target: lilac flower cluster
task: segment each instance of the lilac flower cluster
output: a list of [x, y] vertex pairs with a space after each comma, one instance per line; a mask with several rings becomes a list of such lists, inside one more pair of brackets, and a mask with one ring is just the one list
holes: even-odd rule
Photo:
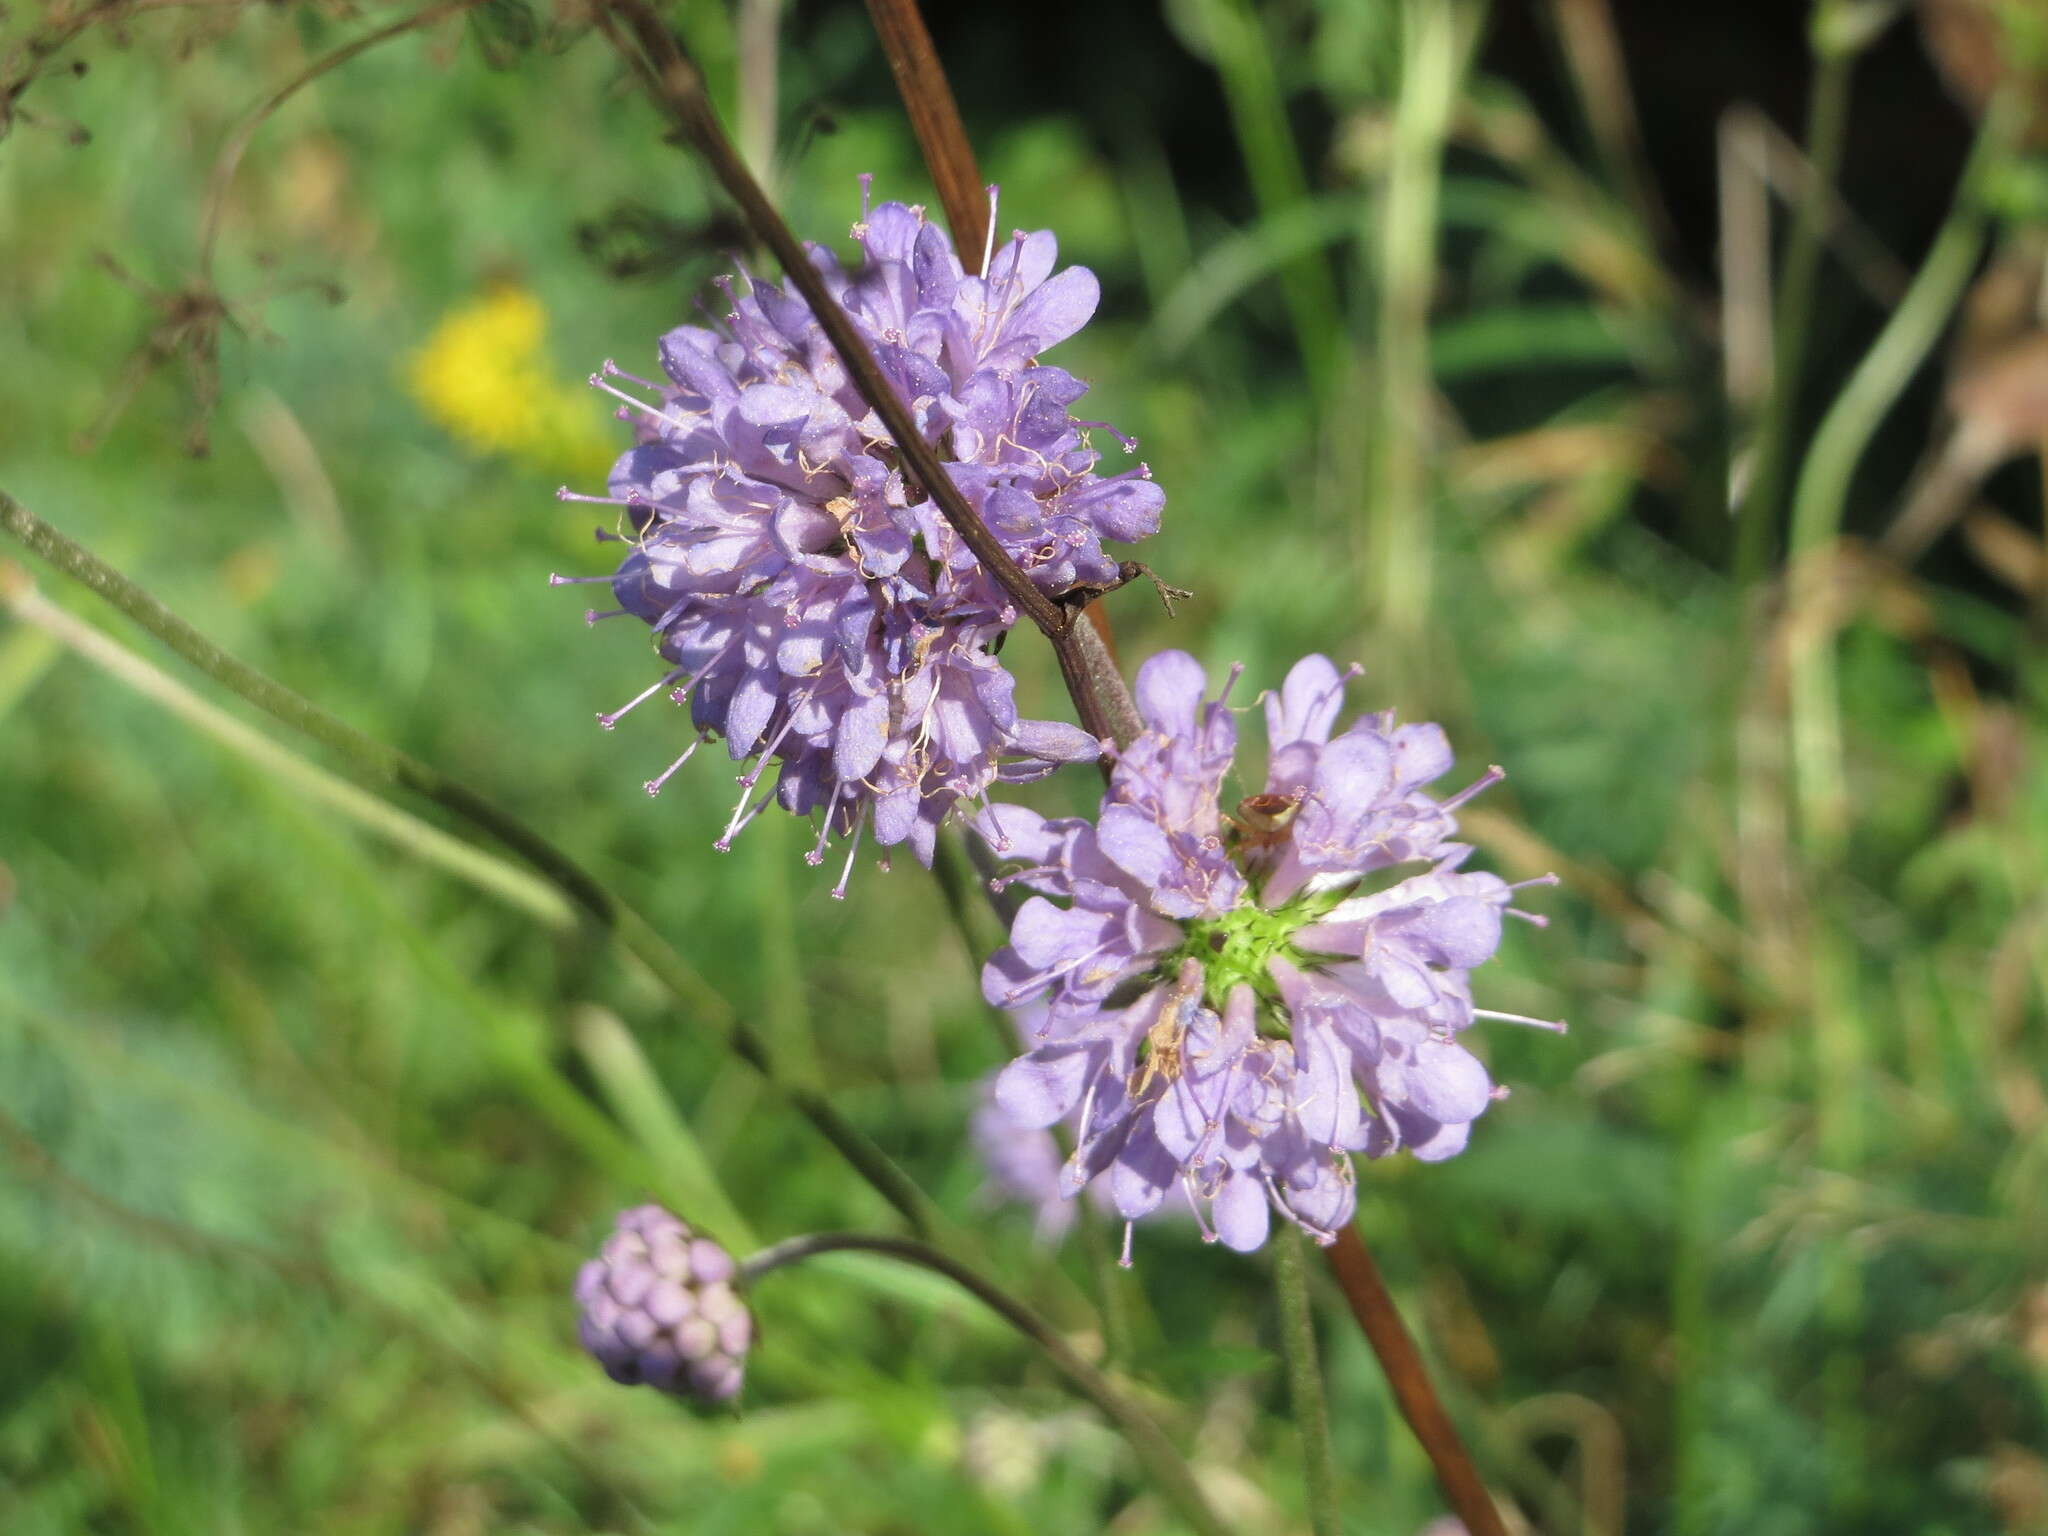
[[[689, 705], [697, 739], [646, 788], [655, 794], [705, 740], [721, 736], [735, 762], [751, 759], [721, 849], [773, 800], [795, 814], [821, 813], [814, 865], [835, 835], [857, 840], [868, 823], [882, 846], [907, 843], [929, 864], [938, 827], [959, 802], [1098, 754], [1098, 742], [1074, 726], [1019, 718], [1012, 678], [990, 652], [1018, 615], [932, 503], [908, 487], [885, 427], [860, 397], [810, 309], [794, 292], [750, 276], [743, 291], [727, 279], [723, 328], [680, 327], [661, 339], [662, 382], [635, 379], [608, 363], [599, 384], [621, 398], [639, 442], [616, 463], [605, 499], [623, 509], [632, 547], [610, 581], [620, 608], [649, 625], [669, 670], [632, 705], [663, 692]], [[1143, 465], [1107, 476], [1071, 407], [1087, 386], [1036, 357], [1085, 325], [1099, 297], [1095, 278], [1078, 266], [1054, 273], [1056, 242], [1050, 232], [1019, 233], [968, 274], [943, 231], [919, 209], [891, 202], [864, 212], [853, 233], [863, 258], [853, 270], [813, 246], [814, 263], [977, 515], [1047, 594], [1116, 581], [1103, 540], [1136, 541], [1156, 530], [1164, 497]], [[772, 788], [753, 792], [771, 762], [779, 766]], [[617, 389], [610, 377], [638, 386], [651, 400]]]
[[744, 1379], [744, 1361], [753, 1339], [753, 1316], [731, 1283], [737, 1268], [730, 1254], [661, 1206], [649, 1204], [622, 1210], [598, 1257], [583, 1265], [576, 1283], [581, 1343], [614, 1380], [626, 1385], [646, 1384], [710, 1405], [725, 1404], [738, 1394]]
[[1474, 1007], [1468, 973], [1495, 953], [1513, 888], [1493, 875], [1461, 869], [1471, 849], [1454, 841], [1456, 807], [1501, 776], [1496, 768], [1444, 801], [1424, 792], [1453, 762], [1439, 727], [1395, 724], [1391, 712], [1362, 716], [1334, 735], [1347, 676], [1321, 655], [1302, 660], [1264, 704], [1270, 751], [1265, 787], [1226, 816], [1221, 796], [1236, 753], [1236, 721], [1225, 702], [1237, 673], [1211, 703], [1203, 668], [1184, 652], [1163, 652], [1140, 669], [1136, 700], [1147, 729], [1119, 755], [1097, 820], [1052, 820], [1007, 804], [982, 812], [976, 829], [1034, 891], [982, 977], [987, 998], [1011, 1009], [1044, 1000], [1029, 1050], [998, 1077], [995, 1104], [1023, 1128], [1070, 1122], [1077, 1147], [1059, 1175], [1067, 1197], [1100, 1178], [1127, 1222], [1152, 1214], [1179, 1185], [1208, 1235], [1242, 1251], [1261, 1245], [1273, 1209], [1325, 1242], [1350, 1219], [1355, 1197], [1350, 1152], [1379, 1157], [1405, 1147], [1426, 1161], [1454, 1156], [1499, 1088], [1457, 1038], [1478, 1017], [1543, 1023]]

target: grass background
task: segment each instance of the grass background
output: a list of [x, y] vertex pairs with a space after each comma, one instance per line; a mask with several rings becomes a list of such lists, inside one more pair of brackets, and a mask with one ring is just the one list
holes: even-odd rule
[[[1484, 976], [1489, 1005], [1572, 1021], [1568, 1038], [1483, 1026], [1478, 1046], [1513, 1090], [1454, 1163], [1363, 1168], [1360, 1215], [1495, 1485], [1545, 1532], [1983, 1532], [2048, 1530], [2043, 990], [2048, 978], [2040, 515], [2026, 404], [2043, 226], [2035, 162], [2006, 152], [1979, 275], [1873, 448], [1820, 581], [1738, 577], [1724, 489], [1766, 404], [1724, 382], [1725, 341], [1747, 316], [1685, 233], [1715, 216], [1683, 177], [1647, 198], [1595, 89], [1605, 6], [1558, 1], [1554, 52], [1503, 58], [1528, 18], [1418, 0], [1271, 7], [1191, 0], [1160, 12], [940, 20], [1005, 225], [1047, 226], [1105, 281], [1103, 312], [1057, 359], [1093, 382], [1090, 410], [1140, 438], [1170, 509], [1145, 558], [1199, 596], [1170, 621], [1135, 589], [1112, 606], [1127, 661], [1170, 643], [1268, 684], [1308, 648], [1367, 664], [1353, 700], [1444, 720], [1466, 764], [1509, 768], [1473, 826], [1489, 868], [1566, 878]], [[724, 1204], [761, 1238], [888, 1219], [810, 1131], [619, 956], [555, 935], [206, 739], [30, 624], [4, 623], [0, 649], [0, 1525], [9, 1531], [1172, 1531], [1114, 1436], [1012, 1337], [945, 1288], [849, 1258], [768, 1282], [744, 1414], [707, 1420], [604, 1381], [574, 1349], [568, 1280], [617, 1207], [648, 1196]], [[603, 402], [565, 391], [607, 355], [636, 370], [728, 261], [714, 202], [595, 40], [502, 8], [379, 47], [299, 93], [259, 132], [222, 208], [218, 396], [198, 459], [191, 314], [206, 177], [240, 114], [322, 54], [402, 12], [265, 7], [100, 17], [22, 94], [0, 171], [0, 483], [242, 657], [516, 809], [649, 913], [723, 996], [983, 1237], [997, 1265], [1150, 1401], [1247, 1532], [1305, 1529], [1264, 1261], [1208, 1250], [1174, 1224], [1141, 1231], [1131, 1273], [1102, 1265], [1107, 1230], [1036, 1248], [1027, 1213], [990, 1205], [963, 1131], [979, 1078], [1002, 1059], [937, 887], [911, 864], [861, 870], [845, 904], [799, 859], [802, 831], [764, 818], [729, 856], [710, 850], [735, 792], [718, 762], [696, 762], [655, 802], [638, 788], [680, 745], [674, 720], [642, 711], [606, 735], [591, 720], [649, 679], [639, 633], [584, 627], [548, 572], [601, 570], [587, 520], [551, 492], [602, 478]], [[781, 201], [800, 232], [842, 238], [865, 170], [883, 197], [928, 195], [859, 7], [817, 3], [787, 16], [775, 62]], [[408, 391], [408, 367], [444, 317], [507, 283], [541, 304], [546, 411], [571, 415], [537, 448], [483, 450]], [[1351, 1531], [1408, 1533], [1440, 1506], [1334, 1291], [1318, 1295]], [[1792, 466], [1889, 311], [1830, 253], [1810, 314], [1809, 375], [1787, 412]], [[1952, 432], [1995, 416], [2015, 464], [1968, 477], [1964, 525], [1915, 561], [1890, 556], [1881, 535]], [[1952, 161], [1914, 170], [1928, 219], [1863, 206], [1904, 270], [1918, 266], [1956, 183]], [[1788, 742], [1834, 731], [1846, 836], [1795, 777]], [[730, 20], [696, 5], [680, 15], [728, 105], [738, 96]], [[21, 10], [1, 35], [11, 74], [77, 6]], [[1043, 647], [1021, 634], [1006, 653], [1041, 715], [1061, 708]], [[2015, 382], [1989, 406], [1944, 405], [1941, 385], [2004, 360]], [[1870, 70], [1930, 69], [1914, 21], [1871, 39]], [[151, 338], [172, 355], [81, 450]], [[109, 610], [43, 576], [47, 595], [161, 661]], [[515, 410], [516, 359], [482, 357], [475, 399]], [[1923, 96], [1929, 145], [1966, 138], [1970, 108]], [[1064, 72], [1017, 68], [1088, 34]], [[1815, 655], [1835, 659], [1835, 688], [1800, 692]], [[1900, 130], [1866, 101], [1849, 139]]]

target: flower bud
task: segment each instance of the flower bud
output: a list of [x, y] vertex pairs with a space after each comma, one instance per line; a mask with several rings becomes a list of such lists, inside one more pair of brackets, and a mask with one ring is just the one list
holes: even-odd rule
[[661, 1206], [650, 1204], [623, 1210], [596, 1258], [581, 1266], [575, 1291], [580, 1311], [579, 1335], [583, 1346], [617, 1383], [644, 1384], [708, 1405], [722, 1405], [737, 1396], [743, 1381], [745, 1357], [753, 1338], [753, 1316], [732, 1283], [737, 1268], [730, 1254]]

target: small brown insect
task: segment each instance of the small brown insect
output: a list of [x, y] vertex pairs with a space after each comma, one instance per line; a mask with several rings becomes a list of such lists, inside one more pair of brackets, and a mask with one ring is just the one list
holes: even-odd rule
[[1301, 801], [1300, 795], [1262, 793], [1246, 797], [1240, 801], [1236, 814], [1227, 818], [1243, 843], [1257, 847], [1269, 846], [1279, 841], [1298, 812]]
[[1162, 1007], [1159, 1017], [1148, 1030], [1143, 1043], [1145, 1054], [1131, 1075], [1128, 1090], [1133, 1099], [1140, 1098], [1156, 1079], [1163, 1079], [1169, 1086], [1179, 1078], [1185, 1067], [1183, 1049], [1188, 1029], [1182, 1021], [1194, 998], [1197, 987], [1179, 985]]

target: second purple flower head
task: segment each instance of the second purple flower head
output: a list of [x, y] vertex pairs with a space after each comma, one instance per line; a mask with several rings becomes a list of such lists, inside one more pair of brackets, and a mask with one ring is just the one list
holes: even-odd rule
[[1350, 1219], [1355, 1199], [1350, 1153], [1380, 1156], [1405, 1148], [1429, 1161], [1463, 1150], [1471, 1124], [1501, 1092], [1458, 1037], [1478, 1018], [1560, 1026], [1474, 1007], [1469, 973], [1496, 952], [1504, 913], [1542, 921], [1511, 906], [1513, 888], [1493, 875], [1461, 868], [1472, 849], [1454, 841], [1456, 807], [1501, 776], [1496, 768], [1445, 800], [1426, 792], [1453, 764], [1437, 725], [1397, 725], [1391, 713], [1362, 715], [1336, 734], [1346, 677], [1324, 656], [1304, 658], [1265, 702], [1269, 757], [1264, 789], [1224, 808], [1237, 742], [1228, 684], [1213, 702], [1200, 664], [1179, 651], [1146, 662], [1135, 690], [1146, 729], [1119, 756], [1097, 820], [1052, 819], [1006, 804], [983, 812], [976, 827], [1000, 857], [1025, 866], [1006, 877], [1035, 889], [982, 978], [989, 1001], [1011, 1008], [1044, 1000], [1030, 1049], [998, 1078], [996, 1100], [1023, 1127], [1069, 1122], [1078, 1145], [1059, 1176], [1068, 1197], [1100, 1178], [1127, 1221], [1151, 1215], [1171, 1196], [1185, 1198], [1210, 1235], [1241, 1251], [1262, 1245], [1274, 1210], [1325, 1242]]

